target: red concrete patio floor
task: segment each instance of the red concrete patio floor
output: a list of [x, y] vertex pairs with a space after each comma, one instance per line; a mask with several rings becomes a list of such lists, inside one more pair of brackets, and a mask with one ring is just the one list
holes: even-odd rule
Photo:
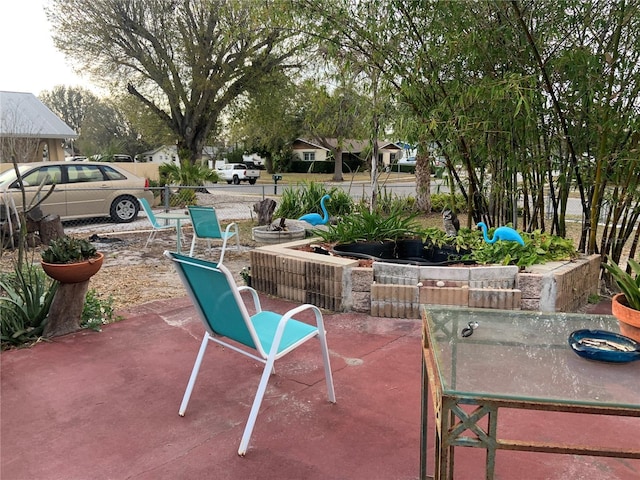
[[[420, 400], [421, 350], [419, 321], [385, 319], [359, 314], [331, 314], [325, 316], [337, 399], [335, 406], [327, 402], [318, 343], [312, 342], [276, 363], [276, 374], [271, 378], [246, 457], [238, 457], [236, 453], [261, 370], [257, 362], [211, 344], [184, 419], [176, 414], [203, 332], [187, 299], [153, 302], [124, 312], [126, 320], [106, 327], [101, 333], [85, 331], [38, 344], [31, 348], [1, 353], [1, 480], [198, 479], [302, 479], [306, 480], [359, 479], [415, 479], [419, 477]], [[640, 479], [640, 461], [586, 457], [499, 452], [496, 479]], [[628, 419], [599, 419], [586, 428], [597, 438], [613, 438], [638, 444], [639, 424]], [[456, 456], [456, 479], [482, 479], [482, 451], [462, 448]], [[537, 417], [522, 422], [517, 429], [525, 438], [529, 432], [568, 434], [568, 429], [554, 418]], [[263, 308], [284, 312], [292, 303], [263, 297]]]

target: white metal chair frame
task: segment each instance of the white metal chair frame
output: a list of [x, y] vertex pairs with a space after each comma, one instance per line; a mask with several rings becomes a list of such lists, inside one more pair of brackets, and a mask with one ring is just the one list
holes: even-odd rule
[[[245, 456], [270, 375], [274, 372], [275, 361], [289, 353], [312, 338], [317, 337], [321, 347], [328, 398], [331, 403], [336, 402], [328, 348], [322, 314], [319, 308], [310, 304], [303, 304], [282, 314], [262, 310], [258, 294], [253, 288], [246, 286], [237, 287], [229, 270], [223, 265], [216, 265], [201, 259], [197, 259], [170, 252], [165, 252], [166, 256], [174, 261], [178, 272], [192, 301], [202, 320], [206, 330], [179, 409], [179, 415], [184, 416], [208, 343], [212, 341], [251, 358], [265, 365], [244, 431], [238, 451], [239, 456]], [[225, 305], [232, 303], [231, 298], [235, 301], [246, 330], [241, 327], [242, 332], [249, 332], [250, 338], [236, 339], [229, 335], [222, 335], [214, 330], [200, 298], [194, 292], [184, 267], [194, 267], [211, 272], [211, 277], [224, 275], [232, 297], [224, 299]], [[292, 316], [309, 309], [314, 313], [316, 326], [295, 320]], [[241, 290], [250, 292], [256, 313], [250, 316], [240, 294]], [[219, 325], [234, 319], [235, 313], [221, 312], [224, 320], [218, 319]], [[258, 355], [248, 351], [245, 347], [252, 348]], [[235, 343], [230, 343], [220, 338], [228, 338]], [[205, 301], [211, 302], [210, 294]], [[205, 308], [210, 312], [211, 308]]]
[[138, 200], [150, 223], [151, 223], [152, 229], [146, 242], [144, 248], [147, 248], [148, 244], [155, 238], [156, 234], [160, 231], [164, 231], [172, 229], [176, 230], [176, 236], [177, 234], [177, 224], [171, 224], [163, 225], [159, 223], [153, 212], [151, 207], [147, 201], [147, 200], [143, 198], [139, 198]]

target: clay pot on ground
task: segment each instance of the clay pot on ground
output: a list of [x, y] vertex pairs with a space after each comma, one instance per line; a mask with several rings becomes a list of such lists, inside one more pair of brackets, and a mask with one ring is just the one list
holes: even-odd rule
[[612, 302], [612, 314], [618, 319], [621, 334], [640, 342], [640, 310], [635, 310], [629, 307], [625, 296], [622, 292], [613, 297]]

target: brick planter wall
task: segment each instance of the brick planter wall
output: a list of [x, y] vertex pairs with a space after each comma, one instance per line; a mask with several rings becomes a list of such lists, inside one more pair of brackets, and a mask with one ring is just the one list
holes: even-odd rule
[[430, 267], [376, 262], [372, 268], [359, 267], [359, 261], [343, 257], [322, 255], [293, 249], [316, 240], [308, 239], [279, 245], [260, 247], [251, 252], [252, 281], [255, 288], [265, 293], [302, 303], [312, 303], [327, 310], [368, 312], [375, 316], [398, 318], [420, 318], [420, 304], [435, 304], [482, 308], [539, 310], [544, 311], [573, 311], [586, 303], [589, 295], [598, 291], [600, 257], [596, 255], [581, 258], [572, 262], [554, 262], [544, 265], [537, 265], [521, 271], [515, 266]]
[[303, 240], [279, 245], [260, 247], [250, 252], [252, 279], [252, 286], [261, 292], [302, 303], [311, 303], [319, 307], [334, 311], [347, 311], [351, 309], [351, 270], [358, 266], [358, 261], [346, 258], [315, 254], [290, 248], [306, 244], [308, 240]]

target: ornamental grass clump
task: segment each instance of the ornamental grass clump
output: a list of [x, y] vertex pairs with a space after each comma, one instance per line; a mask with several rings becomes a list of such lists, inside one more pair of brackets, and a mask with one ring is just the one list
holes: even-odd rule
[[366, 206], [359, 205], [352, 214], [344, 216], [336, 225], [330, 225], [326, 231], [320, 230], [314, 230], [314, 234], [322, 237], [324, 241], [342, 243], [369, 241], [382, 241], [395, 240], [420, 236], [421, 226], [416, 220], [417, 214], [409, 214], [395, 210], [388, 214], [384, 214], [378, 211], [370, 212]]

